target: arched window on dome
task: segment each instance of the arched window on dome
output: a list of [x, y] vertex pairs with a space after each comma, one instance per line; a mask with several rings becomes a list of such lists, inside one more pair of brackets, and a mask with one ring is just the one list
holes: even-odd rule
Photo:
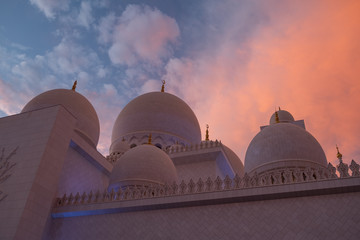
[[132, 144], [131, 143], [130, 148], [133, 148], [137, 146], [136, 144]]

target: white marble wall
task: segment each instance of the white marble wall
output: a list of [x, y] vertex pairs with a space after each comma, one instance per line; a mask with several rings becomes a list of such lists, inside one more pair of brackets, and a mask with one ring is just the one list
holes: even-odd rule
[[0, 202], [0, 239], [40, 239], [43, 232], [46, 221], [50, 213], [56, 193], [57, 183], [68, 146], [70, 142], [73, 126], [75, 126], [76, 120], [66, 109], [61, 106], [55, 106], [39, 110], [6, 117], [0, 119], [0, 149], [5, 148], [5, 156], [18, 146], [16, 153], [9, 161], [16, 164], [9, 172], [10, 176], [0, 185], [0, 190], [8, 196]]
[[52, 227], [47, 239], [174, 239], [260, 239], [359, 239], [360, 231], [360, 210], [359, 206], [360, 192], [350, 193], [288, 198], [269, 200], [248, 201], [236, 203], [175, 208], [96, 215], [79, 217], [57, 218], [53, 220]]

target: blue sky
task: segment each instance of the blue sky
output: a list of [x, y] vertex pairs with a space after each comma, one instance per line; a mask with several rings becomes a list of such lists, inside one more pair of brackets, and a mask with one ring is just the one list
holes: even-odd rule
[[329, 160], [335, 163], [336, 143], [349, 158], [360, 158], [360, 153], [357, 146], [360, 141], [359, 114], [355, 113], [360, 103], [358, 95], [359, 87], [359, 13], [360, 7], [358, 1], [274, 1], [215, 0], [201, 1], [180, 0], [168, 1], [108, 1], [2, 0], [0, 10], [0, 117], [18, 113], [31, 98], [44, 91], [59, 88], [71, 88], [73, 81], [78, 80], [77, 91], [87, 97], [94, 106], [100, 118], [101, 134], [98, 150], [107, 155], [114, 120], [126, 103], [142, 93], [161, 90], [161, 79], [167, 79], [166, 90], [182, 98], [192, 107], [198, 118], [204, 134], [206, 124], [210, 125], [210, 138], [221, 140], [230, 147], [244, 160], [246, 148], [259, 129], [259, 125], [266, 125], [275, 108], [279, 106], [291, 112], [296, 119], [305, 119], [306, 127], [322, 144]]

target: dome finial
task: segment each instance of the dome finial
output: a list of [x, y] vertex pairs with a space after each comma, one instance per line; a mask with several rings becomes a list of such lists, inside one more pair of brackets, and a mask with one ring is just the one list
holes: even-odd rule
[[72, 87], [72, 91], [75, 91], [77, 84], [77, 80], [75, 80]]
[[281, 111], [280, 105], [279, 107], [279, 111]]
[[209, 130], [209, 126], [207, 123], [206, 126], [206, 132], [205, 141], [209, 141], [209, 131], [208, 128]]
[[161, 92], [164, 92], [165, 82], [166, 84], [165, 80], [162, 80], [162, 85]]
[[337, 145], [336, 144], [337, 153], [337, 157], [339, 160], [341, 164], [342, 161], [342, 155], [339, 151], [339, 149]]
[[148, 143], [150, 145], [152, 145], [152, 137], [151, 133], [149, 134]]
[[278, 113], [275, 108], [275, 122], [278, 123], [280, 122]]

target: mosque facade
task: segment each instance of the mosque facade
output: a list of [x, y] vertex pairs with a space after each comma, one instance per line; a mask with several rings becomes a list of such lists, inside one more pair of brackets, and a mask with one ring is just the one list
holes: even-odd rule
[[338, 165], [334, 166], [328, 162], [320, 143], [306, 129], [304, 120], [295, 120], [291, 113], [280, 109], [271, 116], [269, 125], [260, 127], [260, 131], [250, 142], [243, 162], [223, 141], [210, 139], [208, 128], [203, 140], [197, 117], [189, 106], [180, 98], [164, 91], [164, 84], [161, 91], [146, 93], [130, 101], [120, 112], [113, 126], [109, 155], [103, 156], [96, 148], [99, 139], [100, 127], [98, 116], [93, 106], [84, 96], [72, 89], [57, 89], [48, 91], [36, 96], [26, 104], [20, 114], [0, 118], [0, 239], [323, 239], [360, 239], [360, 181], [359, 164], [353, 160], [348, 164], [344, 163], [338, 148]]

